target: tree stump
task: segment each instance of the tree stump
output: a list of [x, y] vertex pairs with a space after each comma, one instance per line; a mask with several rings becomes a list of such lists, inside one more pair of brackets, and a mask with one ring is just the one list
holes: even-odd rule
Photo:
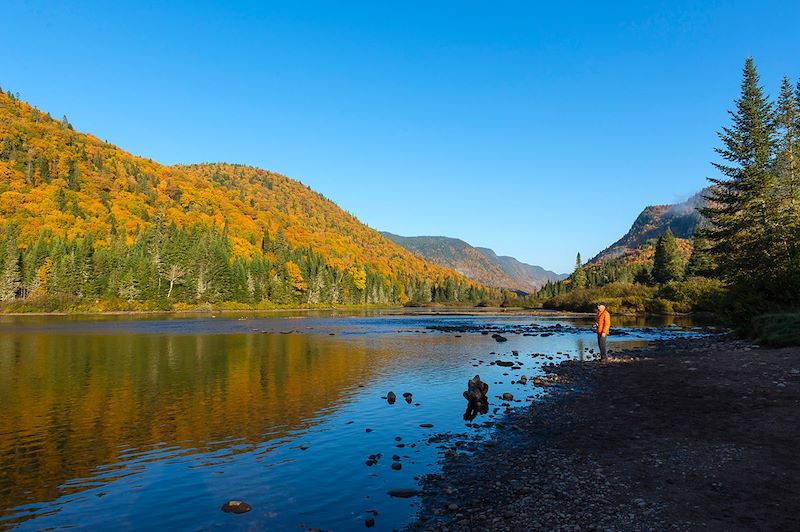
[[467, 408], [464, 414], [464, 419], [471, 420], [475, 418], [478, 413], [485, 414], [488, 412], [488, 384], [482, 381], [479, 375], [475, 375], [473, 378], [468, 380], [467, 385], [467, 390], [462, 394], [468, 402]]

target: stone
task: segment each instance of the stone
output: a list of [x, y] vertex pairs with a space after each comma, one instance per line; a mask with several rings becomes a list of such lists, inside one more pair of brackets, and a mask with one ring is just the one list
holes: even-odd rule
[[396, 401], [396, 394], [393, 392], [391, 391], [386, 395], [387, 401], [390, 405], [395, 403]]
[[502, 394], [502, 399], [508, 401], [509, 401], [513, 400], [513, 394], [509, 393], [510, 392], [506, 392]]
[[394, 470], [401, 470], [403, 465], [398, 462], [394, 462], [393, 464], [392, 462], [391, 468]]
[[227, 502], [222, 505], [221, 510], [226, 513], [233, 513], [237, 514], [246, 513], [252, 510], [252, 506], [245, 502], [236, 500], [232, 500]]
[[375, 524], [375, 519], [372, 517], [368, 517], [370, 518], [365, 519], [365, 527], [369, 528], [374, 526]]
[[399, 498], [407, 498], [414, 497], [420, 494], [419, 490], [411, 488], [396, 488], [396, 489], [387, 490], [387, 494], [392, 497]]

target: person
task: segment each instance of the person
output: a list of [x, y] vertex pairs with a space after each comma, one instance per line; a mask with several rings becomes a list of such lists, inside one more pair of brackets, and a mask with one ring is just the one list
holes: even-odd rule
[[611, 317], [608, 311], [605, 303], [601, 302], [597, 306], [597, 313], [596, 330], [598, 338], [598, 344], [600, 351], [601, 362], [607, 362], [607, 338], [610, 331], [611, 321]]

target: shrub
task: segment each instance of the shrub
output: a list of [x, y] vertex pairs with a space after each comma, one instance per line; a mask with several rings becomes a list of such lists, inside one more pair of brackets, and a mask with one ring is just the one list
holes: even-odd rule
[[785, 312], [766, 314], [755, 317], [752, 321], [755, 334], [759, 342], [767, 345], [780, 346], [800, 345], [800, 312]]

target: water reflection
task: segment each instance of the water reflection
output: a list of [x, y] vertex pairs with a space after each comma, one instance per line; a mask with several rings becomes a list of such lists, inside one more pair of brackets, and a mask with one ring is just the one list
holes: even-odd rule
[[[595, 347], [590, 318], [571, 319], [563, 317], [363, 316], [337, 318], [307, 315], [301, 319], [243, 316], [214, 319], [208, 315], [187, 319], [106, 317], [102, 319], [0, 318], [0, 452], [0, 522], [32, 529], [70, 526], [131, 528], [156, 527], [293, 528], [302, 524], [327, 528], [353, 528], [366, 510], [380, 506], [379, 528], [399, 528], [414, 514], [409, 502], [386, 497], [386, 489], [413, 485], [415, 476], [431, 471], [441, 450], [427, 442], [438, 433], [459, 433], [479, 439], [490, 423], [469, 423], [478, 413], [492, 419], [499, 409], [493, 396], [512, 391], [517, 407], [542, 392], [513, 380], [522, 372], [532, 379], [543, 361], [532, 353], [547, 353], [556, 359], [584, 357], [585, 350]], [[428, 326], [494, 323], [518, 327], [533, 321], [568, 325], [548, 338], [510, 334], [503, 345], [482, 334], [456, 334], [429, 330]], [[465, 380], [479, 371], [492, 390], [487, 401], [476, 400], [463, 416]], [[640, 345], [669, 331], [684, 333], [664, 322], [659, 329], [643, 329], [612, 341]], [[223, 501], [245, 495], [254, 511], [237, 517], [218, 511]], [[487, 365], [497, 357], [508, 356], [518, 350], [521, 369]], [[367, 456], [400, 456], [403, 470], [393, 470], [386, 459], [364, 466]], [[640, 327], [652, 324], [638, 318], [618, 318], [616, 326]], [[406, 401], [387, 401], [389, 390]]]
[[233, 437], [239, 442], [237, 449], [243, 452], [266, 438], [277, 439], [309, 422], [317, 411], [335, 403], [356, 383], [369, 377], [370, 366], [363, 363], [367, 355], [363, 345], [332, 341], [303, 335], [135, 336], [30, 336], [0, 338], [0, 403], [14, 407], [0, 410], [0, 470], [0, 499], [4, 508], [60, 496], [60, 486], [70, 478], [90, 476], [95, 465], [123, 462], [129, 449], [148, 450], [168, 442], [201, 452], [225, 445]]

